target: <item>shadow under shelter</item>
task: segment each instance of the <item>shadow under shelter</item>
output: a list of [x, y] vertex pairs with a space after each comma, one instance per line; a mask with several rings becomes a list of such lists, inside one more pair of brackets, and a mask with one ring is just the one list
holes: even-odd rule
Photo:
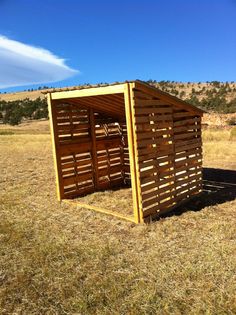
[[221, 204], [236, 199], [236, 171], [232, 170], [219, 169], [213, 168], [203, 168], [203, 191], [201, 195], [199, 195], [183, 204], [177, 207], [171, 212], [161, 217], [167, 217], [175, 215], [180, 215], [185, 212], [190, 211], [199, 211], [206, 207]]

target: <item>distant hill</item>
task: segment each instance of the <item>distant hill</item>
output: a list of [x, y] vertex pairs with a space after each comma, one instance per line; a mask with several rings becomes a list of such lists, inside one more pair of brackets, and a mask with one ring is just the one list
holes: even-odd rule
[[[227, 101], [231, 101], [232, 99], [236, 98], [236, 82], [231, 82], [223, 83], [218, 81], [214, 81], [202, 83], [201, 82], [197, 83], [188, 82], [188, 83], [179, 82], [171, 81], [160, 81], [150, 80], [146, 82], [162, 90], [178, 97], [182, 99], [188, 99], [195, 95], [200, 101], [210, 95], [220, 94], [220, 95], [225, 97]], [[45, 93], [51, 91], [55, 90], [55, 88], [42, 88], [38, 90], [25, 91], [10, 93], [0, 93], [0, 100], [10, 101], [21, 100], [28, 98], [35, 101], [38, 97], [43, 98], [45, 97]], [[74, 89], [77, 87], [81, 88], [81, 84], [80, 86], [66, 87], [59, 89], [62, 90]], [[89, 86], [87, 83], [85, 86]]]
[[192, 95], [196, 95], [199, 100], [201, 100], [209, 95], [219, 93], [223, 96], [224, 95], [226, 97], [227, 101], [231, 101], [232, 99], [236, 98], [236, 82], [227, 83], [223, 83], [216, 81], [208, 82], [204, 83], [198, 82], [200, 83], [194, 83], [188, 82], [188, 83], [165, 81], [160, 81], [158, 82], [150, 80], [148, 83], [157, 87], [164, 91], [174, 95], [183, 99], [191, 98]]
[[148, 83], [162, 90], [188, 102], [207, 111], [211, 112], [222, 113], [236, 113], [236, 82], [227, 82], [223, 83], [218, 81], [215, 81], [203, 83], [192, 83], [190, 82], [186, 83], [170, 81], [161, 81], [157, 82], [154, 80], [149, 80]]
[[[210, 113], [236, 113], [236, 82], [228, 82], [224, 83], [216, 81], [201, 83], [192, 83], [190, 82], [186, 83], [170, 81], [161, 81], [149, 80], [147, 83], [188, 102], [191, 104], [201, 108]], [[19, 124], [21, 121], [29, 119], [39, 119], [48, 117], [47, 105], [45, 97], [45, 92], [52, 92], [59, 89], [43, 87], [38, 89], [12, 93], [0, 93], [0, 122], [13, 124]], [[83, 87], [84, 86], [77, 86], [60, 88], [60, 90], [69, 90]], [[93, 86], [88, 84], [87, 83], [84, 87]]]
[[0, 96], [0, 100], [7, 101], [7, 102], [10, 101], [23, 100], [27, 98], [31, 99], [29, 100], [34, 100], [38, 98], [38, 97], [43, 98], [45, 97], [43, 93], [41, 93], [45, 90], [35, 90], [33, 91], [26, 91], [10, 93], [1, 93]]

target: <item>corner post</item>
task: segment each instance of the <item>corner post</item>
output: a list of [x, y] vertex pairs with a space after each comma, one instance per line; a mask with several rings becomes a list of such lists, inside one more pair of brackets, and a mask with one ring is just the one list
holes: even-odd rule
[[60, 168], [60, 158], [58, 155], [57, 148], [59, 144], [58, 141], [57, 132], [56, 119], [52, 104], [51, 93], [48, 93], [47, 98], [48, 107], [50, 124], [51, 139], [53, 155], [55, 173], [56, 177], [56, 183], [57, 197], [58, 201], [61, 201], [63, 197], [63, 188], [61, 179]]
[[125, 86], [125, 92], [124, 90], [125, 98], [125, 108], [126, 114], [127, 132], [128, 140], [129, 154], [130, 166], [131, 178], [132, 192], [134, 211], [134, 218], [136, 223], [142, 223], [143, 221], [142, 209], [142, 205], [140, 189], [140, 183], [139, 172], [137, 152], [137, 141], [135, 132], [134, 109], [133, 91], [134, 85], [131, 83], [127, 83]]

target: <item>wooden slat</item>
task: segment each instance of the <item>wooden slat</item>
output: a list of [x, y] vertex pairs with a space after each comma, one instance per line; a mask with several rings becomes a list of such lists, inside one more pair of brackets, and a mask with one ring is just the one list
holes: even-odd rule
[[59, 132], [61, 130], [66, 131], [86, 129], [88, 130], [90, 126], [89, 125], [88, 123], [71, 124], [71, 123], [69, 124], [62, 124], [64, 125], [57, 124], [57, 128]]
[[135, 108], [135, 116], [141, 115], [156, 114], [167, 114], [172, 112], [172, 108], [171, 107], [161, 108], [153, 108], [147, 107], [145, 108]]
[[177, 153], [179, 152], [188, 150], [193, 149], [199, 149], [197, 148], [201, 149], [202, 144], [200, 140], [199, 142], [196, 142], [190, 145], [185, 145], [177, 147], [175, 147], [175, 152]]
[[153, 159], [151, 158], [155, 159], [153, 158], [158, 158], [173, 154], [173, 150], [171, 149], [164, 151], [159, 151], [157, 150], [153, 152], [153, 150], [150, 151], [145, 154], [139, 156], [139, 162], [144, 162], [142, 161]]
[[120, 163], [119, 165], [111, 166], [110, 165], [109, 170], [107, 167], [100, 169], [97, 170], [97, 173], [99, 177], [102, 176], [109, 175], [107, 174], [112, 175], [114, 173], [119, 173], [120, 171], [120, 174], [122, 170], [122, 166]]
[[197, 150], [195, 149], [190, 149], [190, 150], [188, 149], [183, 152], [181, 151], [180, 153], [176, 152], [175, 157], [175, 159], [176, 161], [180, 159], [192, 156], [192, 155], [198, 157], [196, 156], [201, 156], [202, 152], [202, 148], [200, 146]]
[[[137, 96], [139, 96], [138, 92], [135, 92], [135, 108], [138, 107], [148, 107], [153, 106], [157, 107], [162, 106], [169, 106], [171, 105], [167, 104], [161, 100], [153, 99], [141, 99]], [[141, 94], [144, 96], [144, 95], [146, 96], [145, 94]]]
[[88, 96], [93, 96], [111, 94], [124, 93], [124, 85], [126, 84], [120, 84], [116, 85], [103, 87], [90, 88], [77, 90], [67, 91], [56, 92], [52, 93], [52, 100], [61, 99], [76, 98]]
[[200, 161], [202, 160], [202, 156], [200, 156], [198, 157], [186, 158], [186, 159], [178, 161], [175, 162], [175, 166], [177, 170], [179, 166], [180, 167], [186, 165], [194, 165]]
[[158, 148], [160, 148], [160, 146], [167, 145], [171, 145], [173, 144], [168, 142], [171, 142], [171, 138], [170, 137], [166, 138], [160, 137], [159, 138], [155, 137], [156, 138], [143, 139], [142, 141], [138, 141], [137, 144], [138, 149], [140, 153], [143, 148], [149, 148], [151, 144], [152, 145], [156, 145], [156, 147], [153, 147], [154, 150]]
[[147, 116], [141, 116], [143, 117], [137, 116], [136, 119], [136, 124], [138, 124], [147, 123], [151, 121], [155, 122], [162, 121], [172, 121], [172, 115], [166, 114], [161, 114], [163, 115]]
[[183, 132], [184, 130], [184, 132], [190, 130], [199, 130], [201, 129], [201, 125], [186, 125], [182, 126], [175, 126], [173, 129], [174, 134], [177, 133]]
[[179, 118], [186, 117], [190, 118], [194, 118], [197, 117], [197, 116], [190, 113], [186, 111], [187, 112], [180, 112], [176, 113], [176, 112], [173, 113], [173, 117], [174, 119]]
[[142, 140], [147, 139], [160, 137], [164, 135], [169, 135], [173, 132], [171, 130], [167, 129], [166, 130], [162, 130], [152, 131], [137, 132], [137, 141], [143, 142], [142, 141]]
[[150, 215], [155, 213], [158, 212], [160, 213], [162, 210], [168, 208], [166, 207], [171, 207], [174, 203], [175, 205], [175, 200], [171, 199], [161, 204], [155, 205], [154, 206], [147, 209], [145, 209], [144, 213], [144, 217], [150, 216]]
[[161, 121], [157, 123], [141, 123], [136, 126], [136, 129], [138, 133], [154, 131], [153, 132], [164, 130], [171, 130], [170, 127], [170, 122], [165, 122]]
[[158, 167], [159, 165], [167, 162], [171, 162], [173, 158], [172, 159], [172, 155], [170, 155], [170, 156], [158, 158], [159, 159], [149, 159], [149, 160], [140, 162], [140, 171], [141, 171], [145, 168], [152, 166]]
[[[173, 152], [173, 144], [168, 144], [170, 143], [164, 144], [166, 143], [162, 144], [159, 143], [156, 147], [143, 148], [139, 148], [138, 152], [138, 156], [141, 158], [141, 157], [146, 156], [150, 154], [150, 158], [151, 158], [151, 154], [155, 153], [156, 154], [155, 157], [159, 157], [165, 155], [167, 151], [168, 153], [166, 154], [170, 154], [170, 152]], [[141, 161], [141, 159], [139, 160]]]
[[[197, 170], [192, 170], [181, 174], [177, 174], [175, 177], [176, 182], [177, 180], [176, 184], [178, 185], [178, 180], [183, 180], [181, 179], [187, 178], [187, 180], [195, 179], [194, 178], [194, 176], [197, 175], [201, 175], [201, 170], [200, 168]], [[190, 174], [191, 175], [193, 175], [193, 177], [191, 178]]]
[[203, 174], [197, 174], [199, 175], [194, 175], [190, 177], [191, 179], [191, 181], [189, 181], [189, 178], [180, 180], [179, 179], [176, 183], [177, 188], [178, 186], [182, 186], [182, 185], [193, 181], [197, 181], [197, 182], [201, 181], [202, 175]]
[[198, 118], [184, 119], [185, 120], [174, 121], [173, 125], [175, 129], [176, 126], [188, 125], [191, 125], [196, 123], [200, 123], [201, 119], [199, 116]]
[[90, 171], [86, 173], [80, 175], [79, 173], [78, 175], [78, 179], [74, 176], [76, 175], [65, 177], [67, 178], [63, 178], [63, 185], [66, 186], [73, 184], [77, 184], [78, 181], [81, 182], [89, 180], [92, 180], [93, 176], [92, 171]]
[[58, 146], [57, 150], [60, 155], [60, 156], [69, 155], [75, 152], [77, 153], [75, 154], [86, 152], [90, 152], [92, 148], [92, 146], [91, 142], [84, 142], [86, 143], [77, 144], [79, 143], [73, 144], [67, 144]]
[[200, 136], [201, 134], [201, 132], [187, 132], [189, 133], [184, 133], [176, 135], [174, 135], [174, 140], [184, 139], [191, 138], [196, 138]]
[[78, 189], [77, 188], [73, 190], [65, 189], [64, 191], [66, 192], [64, 192], [67, 199], [65, 199], [62, 201], [66, 202], [64, 201], [69, 201], [68, 199], [70, 199], [80, 196], [82, 196], [89, 193], [93, 193], [94, 192], [94, 188], [92, 185], [91, 187], [91, 182], [90, 185], [90, 186], [85, 186]]

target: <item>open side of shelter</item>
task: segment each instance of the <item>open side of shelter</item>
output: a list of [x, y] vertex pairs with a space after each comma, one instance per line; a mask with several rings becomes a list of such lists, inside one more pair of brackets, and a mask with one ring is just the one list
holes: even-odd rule
[[[68, 200], [84, 207], [117, 216], [137, 223], [149, 220], [151, 218], [171, 210], [182, 201], [188, 199], [202, 191], [202, 159], [201, 118], [203, 111], [179, 99], [146, 84], [140, 81], [135, 81], [118, 84], [49, 93], [48, 100], [57, 184], [58, 200]], [[80, 203], [82, 196], [96, 192], [111, 189], [115, 187], [126, 187], [131, 184], [132, 188], [133, 212], [132, 216], [89, 204]]]

